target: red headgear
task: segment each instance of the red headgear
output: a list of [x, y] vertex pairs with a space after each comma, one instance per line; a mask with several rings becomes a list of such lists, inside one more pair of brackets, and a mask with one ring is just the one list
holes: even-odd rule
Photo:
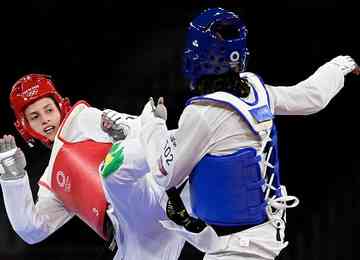
[[57, 104], [60, 110], [62, 120], [71, 108], [68, 98], [62, 98], [56, 90], [54, 83], [50, 80], [50, 76], [41, 74], [28, 74], [19, 79], [12, 87], [9, 99], [10, 99], [10, 104], [15, 114], [16, 118], [14, 125], [26, 142], [30, 145], [34, 142], [34, 138], [38, 139], [46, 145], [51, 147], [51, 141], [47, 137], [36, 132], [32, 129], [25, 118], [24, 111], [27, 107], [39, 99], [45, 97], [52, 97]]

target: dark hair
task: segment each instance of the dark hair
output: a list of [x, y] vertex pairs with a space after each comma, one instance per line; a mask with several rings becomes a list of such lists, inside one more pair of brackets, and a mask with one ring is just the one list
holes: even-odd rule
[[240, 78], [238, 73], [234, 71], [230, 71], [224, 74], [216, 75], [206, 75], [201, 77], [197, 83], [197, 95], [204, 95], [219, 91], [227, 92], [234, 95], [238, 97], [243, 97], [243, 98], [248, 96], [250, 92], [250, 87], [248, 81], [244, 78]]

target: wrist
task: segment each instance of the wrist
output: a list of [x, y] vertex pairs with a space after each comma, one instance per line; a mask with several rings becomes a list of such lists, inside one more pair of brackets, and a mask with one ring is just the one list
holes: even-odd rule
[[24, 177], [26, 173], [25, 169], [21, 168], [20, 169], [16, 163], [16, 160], [14, 156], [9, 156], [9, 157], [2, 159], [1, 162], [0, 177], [1, 179], [6, 181], [9, 180], [15, 180], [20, 179]]

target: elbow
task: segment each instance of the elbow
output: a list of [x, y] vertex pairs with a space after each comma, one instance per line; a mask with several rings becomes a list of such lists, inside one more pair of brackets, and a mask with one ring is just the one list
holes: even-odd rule
[[28, 233], [25, 235], [26, 234], [20, 235], [19, 233], [19, 235], [22, 239], [23, 241], [29, 245], [33, 245], [38, 243], [44, 240], [45, 238], [36, 237], [32, 236], [33, 235]]
[[306, 113], [304, 114], [313, 114], [319, 112], [325, 108], [328, 105], [329, 101], [326, 97], [321, 95], [318, 92], [317, 94], [313, 93], [310, 95], [308, 97], [308, 102], [307, 102], [309, 105]]
[[328, 102], [322, 101], [320, 102], [318, 102], [313, 105], [309, 114], [312, 114], [317, 113], [324, 109], [327, 106]]

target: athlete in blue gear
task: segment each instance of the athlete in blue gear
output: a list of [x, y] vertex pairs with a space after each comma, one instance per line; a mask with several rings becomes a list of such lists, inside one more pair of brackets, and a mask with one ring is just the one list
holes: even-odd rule
[[[255, 259], [274, 259], [287, 244], [284, 240], [286, 218], [285, 209], [297, 206], [299, 201], [296, 197], [287, 195], [285, 186], [281, 185], [280, 179], [276, 129], [274, 123], [274, 115], [305, 115], [315, 113], [323, 109], [344, 85], [344, 77], [351, 72], [359, 74], [359, 68], [350, 56], [339, 56], [326, 63], [307, 79], [291, 87], [275, 87], [265, 84], [259, 76], [245, 70], [249, 52], [246, 45], [247, 29], [238, 15], [221, 8], [212, 8], [204, 11], [189, 24], [184, 56], [185, 76], [190, 82], [190, 88], [199, 94], [187, 101], [186, 106], [180, 118], [178, 130], [174, 133], [168, 131], [163, 115], [166, 109], [161, 98], [156, 105], [152, 99], [144, 108], [144, 112], [150, 115], [142, 121], [142, 139], [150, 167], [157, 182], [166, 189], [169, 199], [165, 208], [172, 222], [163, 222], [163, 225], [182, 234], [189, 242], [206, 253], [204, 259], [210, 260]], [[184, 205], [176, 190], [187, 182], [191, 205]]]

